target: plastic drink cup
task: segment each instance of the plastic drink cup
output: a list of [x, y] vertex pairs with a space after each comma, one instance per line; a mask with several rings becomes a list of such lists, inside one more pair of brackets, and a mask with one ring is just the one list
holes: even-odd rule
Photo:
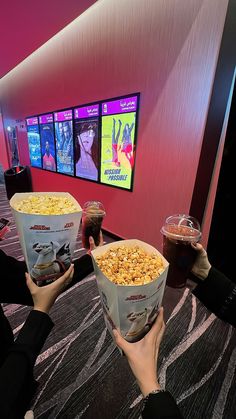
[[183, 214], [170, 216], [166, 219], [161, 231], [163, 235], [163, 254], [169, 263], [169, 269], [166, 284], [171, 287], [176, 288], [181, 288], [186, 286], [186, 282], [193, 266], [197, 256], [197, 252], [191, 245], [191, 243], [197, 242], [201, 239], [201, 234], [199, 222], [192, 216]]
[[84, 248], [89, 249], [90, 247], [89, 241], [89, 237], [92, 236], [97, 247], [99, 245], [100, 237], [100, 232], [104, 216], [106, 215], [104, 207], [102, 203], [98, 201], [89, 201], [84, 204], [82, 215], [82, 241]]

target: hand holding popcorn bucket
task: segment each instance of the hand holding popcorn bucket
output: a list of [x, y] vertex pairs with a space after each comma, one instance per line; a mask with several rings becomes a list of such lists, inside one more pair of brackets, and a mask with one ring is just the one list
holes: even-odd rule
[[17, 193], [10, 199], [10, 205], [15, 219], [21, 245], [28, 270], [32, 278], [38, 286], [46, 285], [52, 282], [61, 276], [69, 267], [71, 263], [77, 235], [79, 229], [82, 212], [81, 208], [77, 201], [69, 193], [57, 192], [39, 192], [37, 193]]
[[165, 258], [153, 247], [142, 241], [133, 239], [120, 241], [99, 247], [92, 251], [92, 257], [98, 288], [101, 298], [106, 325], [112, 336], [112, 328], [119, 328], [123, 337], [130, 342], [135, 342], [143, 338], [145, 334], [149, 331], [157, 315], [162, 302], [166, 279], [169, 265]]

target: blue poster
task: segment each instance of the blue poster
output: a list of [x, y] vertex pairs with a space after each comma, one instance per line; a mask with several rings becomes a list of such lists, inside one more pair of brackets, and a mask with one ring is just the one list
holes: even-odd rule
[[31, 166], [36, 167], [42, 168], [41, 149], [40, 139], [39, 128], [38, 124], [34, 122], [31, 126], [31, 121], [36, 118], [32, 118], [32, 119], [27, 120], [27, 131], [29, 150], [30, 160]]
[[42, 155], [42, 168], [50, 171], [56, 171], [55, 152], [54, 134], [54, 130], [53, 123], [47, 123], [40, 126], [41, 147]]
[[74, 155], [73, 138], [73, 134], [72, 121], [61, 121], [55, 122], [56, 147], [57, 165], [57, 172], [74, 176]]

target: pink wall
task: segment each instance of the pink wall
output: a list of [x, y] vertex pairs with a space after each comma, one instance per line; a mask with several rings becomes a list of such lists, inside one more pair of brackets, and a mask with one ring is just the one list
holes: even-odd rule
[[40, 0], [40, 2], [32, 2], [28, 0], [14, 1], [14, 7], [11, 1], [1, 1], [1, 13], [0, 36], [1, 41], [0, 48], [0, 78], [13, 68], [34, 51], [47, 41], [55, 34], [91, 6], [97, 0], [71, 0], [67, 1], [49, 0]]
[[[101, 0], [95, 5], [4, 78], [0, 83], [4, 119], [13, 118], [17, 119], [48, 111], [139, 91], [141, 92], [135, 176], [133, 193], [103, 186], [65, 176], [32, 169], [34, 190], [68, 190], [82, 203], [90, 198], [102, 200], [108, 212], [103, 227], [121, 236], [143, 239], [160, 248], [161, 244], [160, 228], [165, 217], [173, 213], [189, 211], [200, 152], [210, 96], [225, 18], [228, 0], [214, 0], [214, 8], [211, 0], [147, 0], [121, 0], [117, 1]], [[27, 137], [22, 134], [21, 144], [25, 146]]]

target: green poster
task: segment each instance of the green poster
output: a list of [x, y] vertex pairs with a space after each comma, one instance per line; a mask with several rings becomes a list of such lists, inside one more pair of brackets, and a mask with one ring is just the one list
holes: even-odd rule
[[132, 113], [127, 113], [104, 116], [102, 118], [102, 131], [101, 154], [101, 182], [107, 184], [127, 189], [131, 188], [132, 173], [134, 165], [134, 144], [135, 132], [136, 112], [130, 112]]

